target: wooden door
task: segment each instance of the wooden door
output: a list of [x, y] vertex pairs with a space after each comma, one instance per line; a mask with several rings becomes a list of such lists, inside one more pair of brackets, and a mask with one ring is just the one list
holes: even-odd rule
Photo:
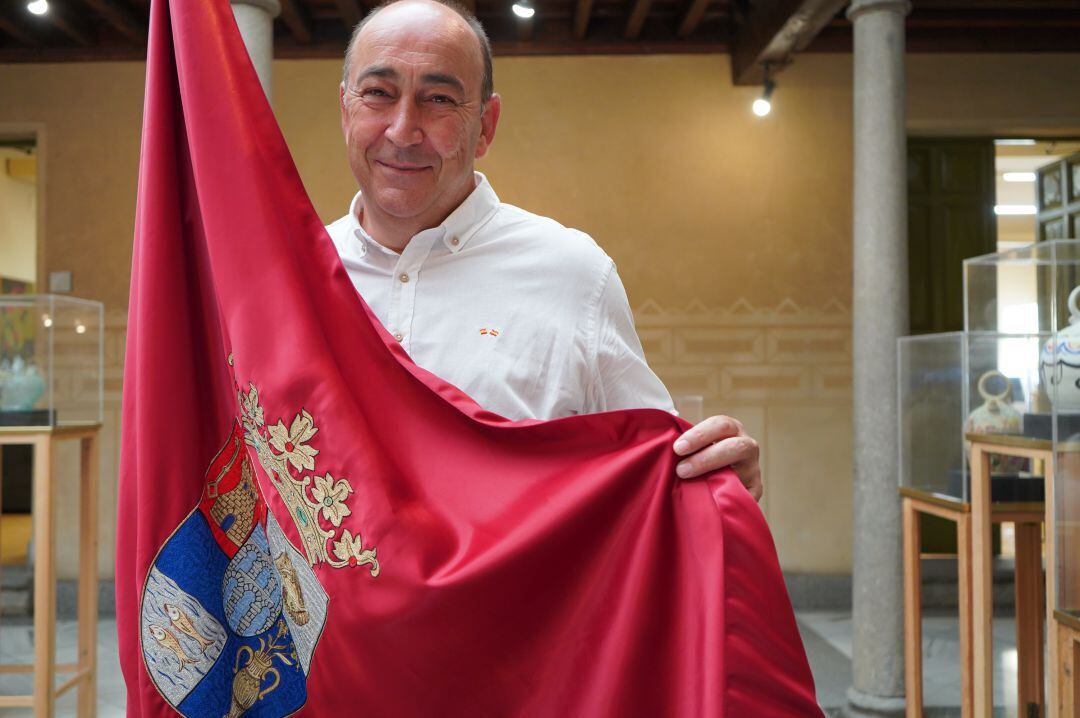
[[[996, 251], [997, 231], [994, 212], [995, 194], [994, 147], [992, 139], [948, 138], [908, 138], [908, 232], [910, 333], [918, 334], [963, 330], [964, 326], [964, 308], [962, 263], [964, 259]], [[922, 551], [928, 553], [956, 553], [955, 526], [950, 522], [925, 514], [921, 517]]]
[[908, 189], [909, 299], [912, 334], [963, 330], [963, 289], [962, 260], [996, 251], [995, 182], [993, 141], [989, 139], [937, 138], [911, 138], [908, 145]]

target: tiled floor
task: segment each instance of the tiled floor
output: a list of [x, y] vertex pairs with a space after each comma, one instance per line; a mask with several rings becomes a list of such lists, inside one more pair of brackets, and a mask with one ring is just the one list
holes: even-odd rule
[[[817, 686], [819, 702], [827, 709], [835, 709], [843, 705], [847, 688], [852, 685], [851, 664], [852, 621], [850, 612], [799, 612], [797, 616]], [[954, 715], [950, 708], [958, 707], [960, 694], [959, 650], [958, 622], [954, 615], [923, 616], [923, 671], [924, 703], [930, 715]], [[994, 693], [995, 715], [1016, 717], [1016, 663], [1015, 626], [1012, 618], [995, 618], [993, 622], [994, 660]]]
[[[851, 617], [849, 612], [800, 612], [798, 618], [817, 686], [819, 702], [831, 712], [843, 705], [846, 690], [851, 684]], [[924, 617], [924, 692], [927, 706], [947, 709], [958, 704], [959, 682], [957, 620], [951, 616]], [[118, 663], [115, 619], [103, 619], [98, 626], [98, 693], [100, 718], [118, 718], [124, 715], [125, 690]], [[1002, 618], [994, 620], [995, 669], [995, 704], [1003, 707], [1002, 715], [1015, 717], [1015, 649], [1012, 619]], [[27, 662], [32, 655], [32, 630], [26, 621], [0, 623], [0, 663]], [[58, 661], [74, 661], [77, 634], [75, 621], [61, 621], [58, 626], [57, 643]], [[0, 694], [28, 693], [32, 690], [30, 677], [25, 675], [0, 675]], [[75, 691], [71, 690], [58, 702], [57, 717], [75, 716]], [[2, 718], [32, 718], [30, 709], [0, 709]], [[945, 709], [939, 716], [952, 713]]]
[[[114, 619], [102, 619], [98, 625], [98, 718], [120, 718], [125, 715], [125, 690], [120, 670], [117, 651], [116, 626]], [[33, 647], [33, 631], [27, 619], [14, 620], [5, 618], [0, 627], [0, 663], [26, 663], [32, 661]], [[74, 662], [76, 657], [77, 625], [74, 620], [60, 620], [57, 627], [57, 662]], [[0, 674], [0, 695], [27, 694], [32, 693], [32, 677], [25, 674]], [[56, 715], [63, 718], [75, 716], [76, 689], [72, 689], [58, 699]], [[32, 718], [32, 709], [0, 709], [2, 718]]]

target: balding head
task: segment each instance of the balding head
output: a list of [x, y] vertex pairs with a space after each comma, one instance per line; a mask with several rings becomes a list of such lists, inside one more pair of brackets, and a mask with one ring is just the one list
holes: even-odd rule
[[362, 40], [365, 28], [380, 16], [379, 22], [404, 22], [415, 21], [418, 16], [431, 20], [442, 19], [468, 31], [468, 35], [462, 36], [475, 38], [475, 47], [481, 61], [480, 98], [482, 103], [486, 103], [494, 93], [493, 80], [492, 51], [486, 32], [475, 16], [455, 0], [385, 0], [365, 16], [356, 26], [351, 36], [345, 55], [342, 83], [348, 87], [352, 79], [349, 74], [354, 71], [353, 65], [357, 46]]
[[490, 92], [490, 78], [485, 81], [486, 45], [462, 13], [438, 0], [398, 0], [371, 13], [357, 29], [350, 47], [346, 76], [339, 89], [342, 125], [351, 168], [363, 193], [362, 224], [377, 240], [399, 250], [417, 231], [437, 226], [475, 189], [474, 161], [484, 156], [494, 137], [501, 106], [499, 95]]

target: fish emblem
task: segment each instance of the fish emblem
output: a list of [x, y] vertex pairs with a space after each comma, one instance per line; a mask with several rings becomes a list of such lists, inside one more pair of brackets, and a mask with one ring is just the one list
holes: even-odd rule
[[164, 607], [170, 619], [171, 625], [178, 631], [192, 638], [199, 643], [200, 649], [205, 653], [208, 647], [213, 646], [213, 641], [205, 638], [198, 632], [189, 616], [175, 605], [171, 604], [165, 604]]
[[149, 631], [159, 645], [172, 652], [178, 661], [180, 670], [181, 670], [187, 665], [195, 665], [196, 661], [187, 655], [177, 639], [171, 632], [164, 628], [155, 624], [149, 624]]

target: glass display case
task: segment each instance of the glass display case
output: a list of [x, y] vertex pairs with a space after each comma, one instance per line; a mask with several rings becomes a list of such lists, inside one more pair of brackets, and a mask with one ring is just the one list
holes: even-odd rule
[[1055, 606], [1058, 612], [1075, 618], [1080, 615], [1080, 240], [1059, 240], [1042, 242], [1019, 249], [965, 261], [966, 315], [970, 334], [988, 336], [1035, 330], [1042, 338], [1038, 354], [1039, 393], [1025, 417], [1024, 435], [1051, 443], [1054, 459], [1054, 564]]
[[103, 305], [99, 302], [58, 295], [28, 295], [0, 295], [0, 426], [66, 426], [100, 422], [102, 418], [103, 374]]
[[[900, 486], [937, 498], [970, 502], [970, 472], [966, 434], [983, 434], [1023, 436], [1044, 401], [1038, 359], [1045, 336], [1038, 334], [1009, 334], [956, 332], [905, 337], [898, 342]], [[1034, 502], [1043, 501], [1042, 467], [1020, 458], [996, 456], [991, 459], [991, 500], [997, 502]]]
[[[905, 523], [905, 592], [917, 603], [919, 536], [914, 516], [932, 503], [936, 514], [953, 516], [959, 528], [966, 514], [971, 538], [965, 549], [970, 563], [971, 619], [976, 626], [990, 624], [992, 614], [992, 524], [1014, 522], [1016, 539], [1018, 714], [1034, 714], [1042, 703], [1042, 618], [1038, 609], [1042, 554], [1040, 522], [1045, 518], [1047, 533], [1047, 598], [1056, 621], [1050, 637], [1051, 695], [1047, 703], [1060, 704], [1061, 695], [1080, 695], [1080, 591], [1080, 240], [1054, 240], [964, 260], [964, 332], [903, 338], [899, 344], [899, 389], [901, 477]], [[973, 632], [971, 680], [975, 714], [989, 714], [992, 697], [992, 640], [986, 632]], [[973, 483], [969, 452], [977, 462], [979, 482]]]

